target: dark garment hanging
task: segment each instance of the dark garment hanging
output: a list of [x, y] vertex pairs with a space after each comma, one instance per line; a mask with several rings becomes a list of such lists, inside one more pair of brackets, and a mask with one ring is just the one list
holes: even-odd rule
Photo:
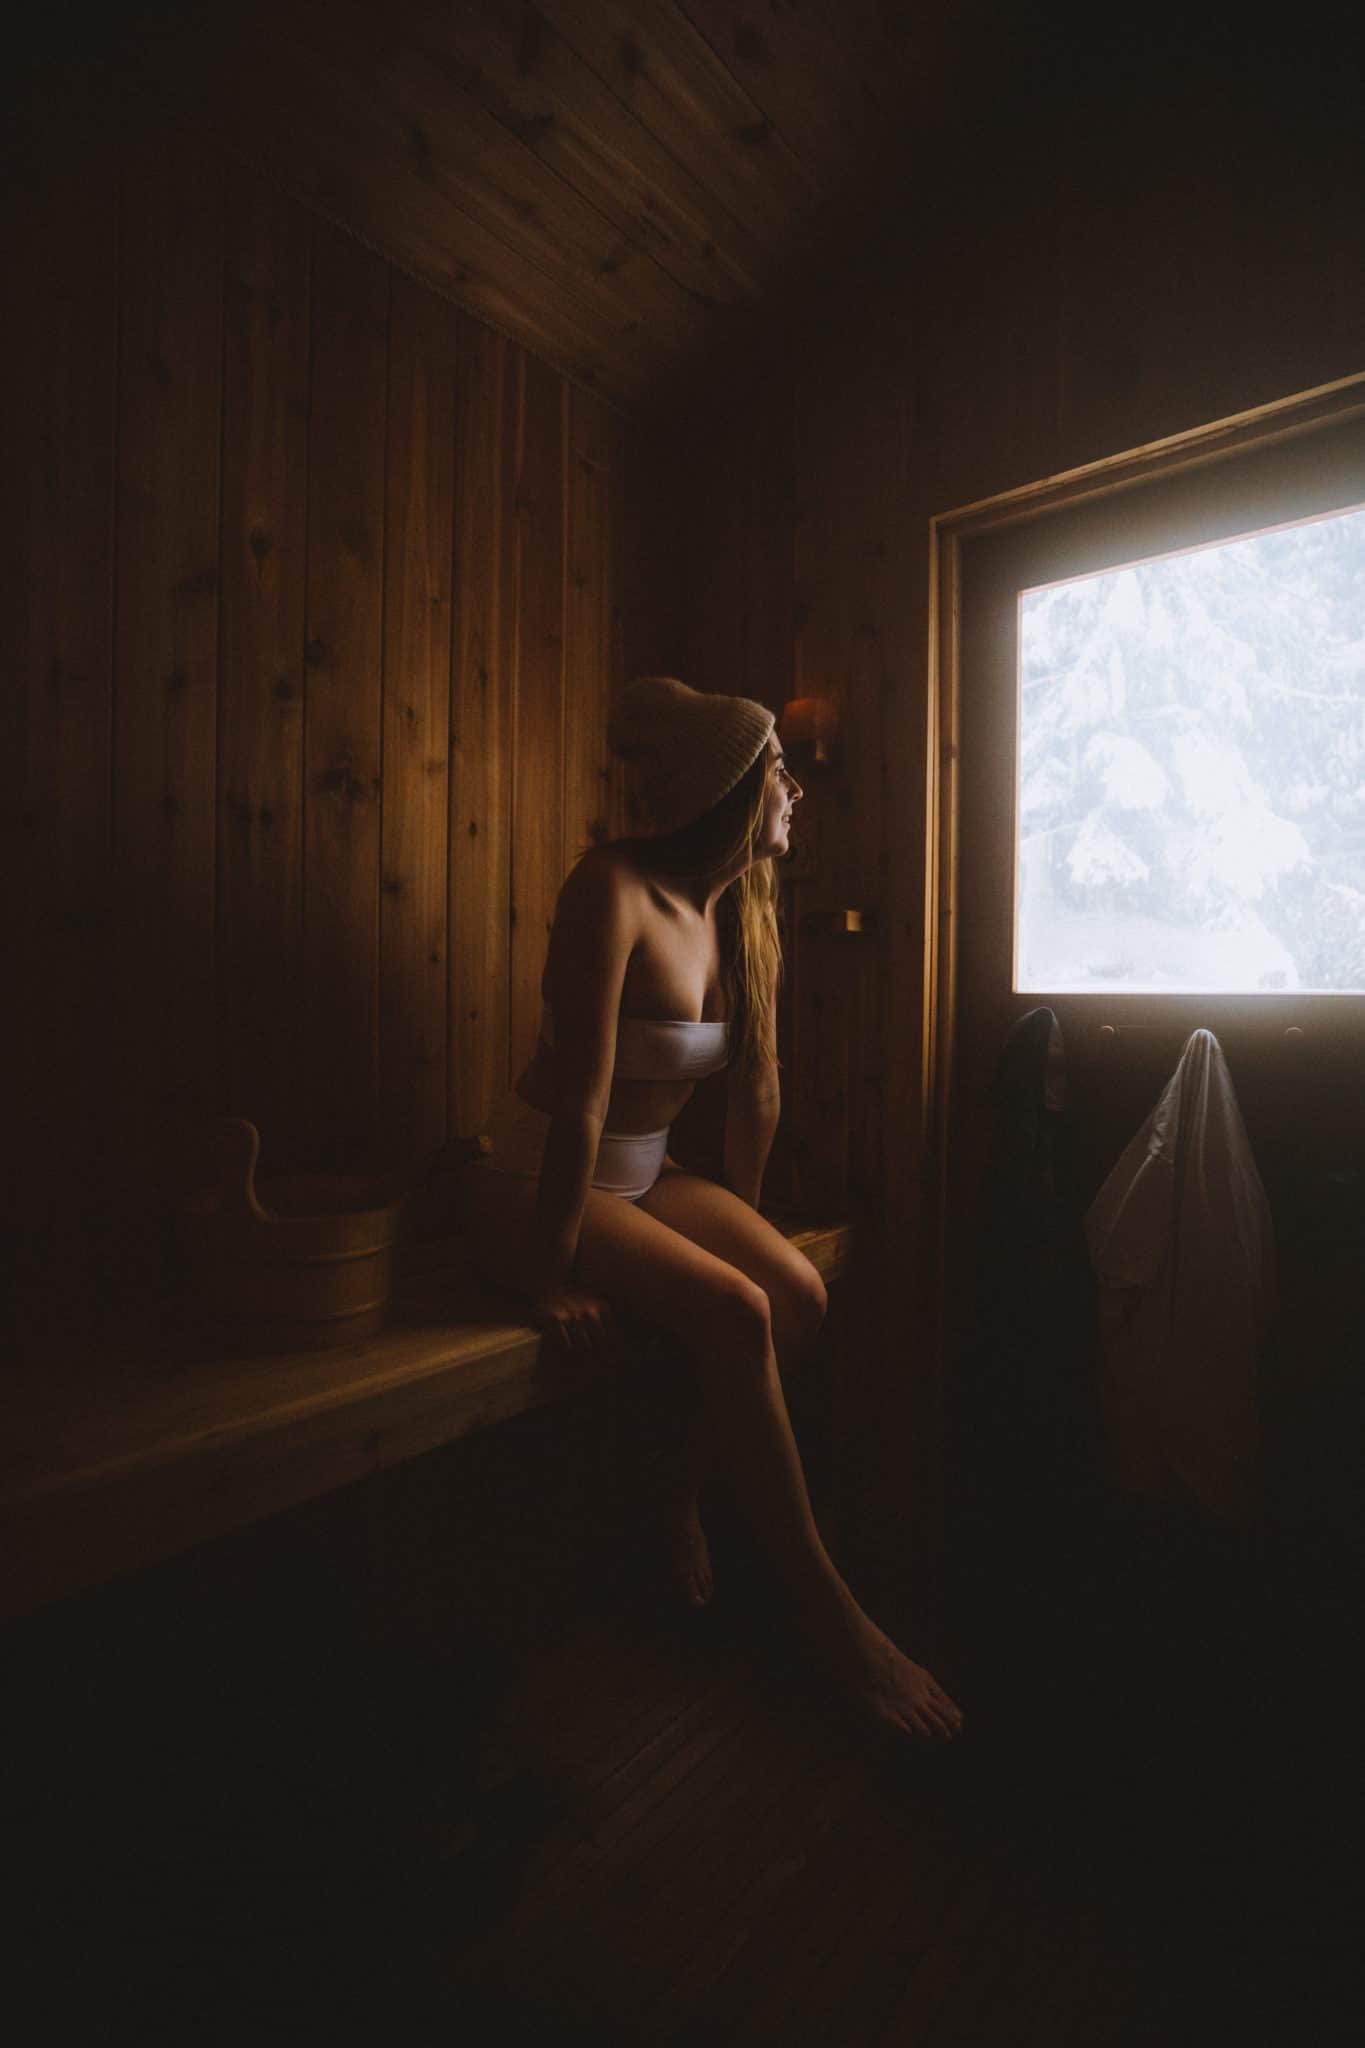
[[993, 1128], [988, 1168], [980, 1194], [974, 1297], [977, 1325], [950, 1378], [948, 1491], [949, 1589], [980, 1696], [1012, 1694], [1026, 1671], [1035, 1711], [1043, 1711], [1036, 1673], [1045, 1662], [1057, 1682], [1096, 1599], [1097, 1540], [1110, 1500], [1094, 1374], [1098, 1355], [1095, 1286], [1083, 1236], [1080, 1149], [1066, 1102], [1065, 1051], [1056, 1014], [1042, 1006], [1017, 1020], [1000, 1052], [992, 1084]]
[[1091, 1499], [1102, 1474], [1093, 1376], [1096, 1359], [1095, 1287], [1084, 1238], [1076, 1130], [1066, 1107], [1066, 1054], [1060, 1026], [1052, 1009], [1040, 1006], [1016, 1020], [999, 1055], [991, 1088], [994, 1116], [989, 1168], [982, 1199], [975, 1288], [977, 1335], [963, 1362], [962, 1387], [976, 1444], [993, 1487], [1004, 1500], [1027, 1505], [1031, 1514], [1064, 1519], [1079, 1502]]

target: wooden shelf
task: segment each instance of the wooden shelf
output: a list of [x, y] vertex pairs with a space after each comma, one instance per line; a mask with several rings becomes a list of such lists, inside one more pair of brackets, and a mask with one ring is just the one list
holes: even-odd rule
[[[166, 1357], [122, 1353], [8, 1377], [9, 1420], [0, 1463], [0, 1618], [12, 1618], [251, 1523], [497, 1422], [564, 1398], [602, 1374], [542, 1357], [539, 1333], [509, 1317], [509, 1298], [491, 1293], [467, 1273], [456, 1245], [411, 1246], [405, 1255], [390, 1322], [376, 1337], [335, 1351], [251, 1357], [210, 1354], [183, 1344]], [[829, 1282], [847, 1270], [853, 1241], [850, 1226], [799, 1223], [773, 1218]]]

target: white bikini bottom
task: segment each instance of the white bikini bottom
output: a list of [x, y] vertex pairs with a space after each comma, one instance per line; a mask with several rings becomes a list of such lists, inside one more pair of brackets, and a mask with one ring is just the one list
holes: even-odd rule
[[[656, 1183], [664, 1163], [671, 1127], [647, 1133], [602, 1132], [591, 1187], [630, 1201], [638, 1200]], [[492, 1148], [483, 1160], [486, 1168], [527, 1178], [538, 1178], [551, 1117], [511, 1089], [505, 1094], [492, 1113], [487, 1132]]]

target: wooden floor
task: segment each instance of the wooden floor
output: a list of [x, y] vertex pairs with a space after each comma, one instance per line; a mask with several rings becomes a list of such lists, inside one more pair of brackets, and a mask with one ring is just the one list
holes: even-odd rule
[[613, 2042], [838, 2044], [889, 2041], [1097, 2043], [1117, 2041], [1133, 2006], [1132, 1965], [1097, 1904], [979, 1822], [961, 1796], [960, 1759], [917, 1755], [897, 1763], [873, 1749], [805, 1679], [798, 1656], [755, 1626], [752, 1611], [677, 1627], [639, 1608], [593, 1618], [538, 1666], [519, 1739], [543, 1784], [561, 1788], [556, 1812], [526, 1861], [515, 1908], [462, 1959], [455, 1976], [487, 2023], [516, 2024], [533, 2038]]
[[[335, 1519], [305, 1541], [222, 1550], [213, 1583], [188, 1559], [10, 1633], [4, 1687], [11, 1722], [0, 1785], [10, 1869], [21, 1874], [27, 1917], [11, 1920], [13, 2000], [29, 1966], [47, 2043], [288, 2044], [357, 2039], [384, 2044], [791, 2044], [1094, 2048], [1292, 2041], [1313, 2048], [1356, 2039], [1346, 1967], [1359, 1945], [1348, 1786], [1357, 1725], [1321, 1647], [1354, 1626], [1321, 1589], [1311, 1618], [1294, 1579], [1268, 1636], [1266, 1607], [1185, 1556], [1104, 1559], [1090, 1606], [1082, 1580], [977, 1630], [990, 1655], [936, 1659], [972, 1719], [954, 1751], [889, 1758], [846, 1725], [774, 1621], [771, 1590], [732, 1530], [717, 1543], [722, 1596], [701, 1619], [673, 1612], [645, 1574], [620, 1570], [544, 1613], [519, 1645], [453, 1623], [444, 1652], [364, 1638], [341, 1587], [346, 1568]], [[926, 1652], [893, 1582], [858, 1589], [910, 1649]]]

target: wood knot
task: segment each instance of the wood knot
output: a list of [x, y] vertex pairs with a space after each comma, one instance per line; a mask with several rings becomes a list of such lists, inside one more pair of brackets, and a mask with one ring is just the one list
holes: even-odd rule
[[211, 594], [217, 590], [218, 578], [216, 566], [206, 566], [177, 580], [171, 587], [172, 595], [179, 597], [192, 597]]
[[258, 566], [264, 562], [271, 552], [273, 544], [269, 535], [259, 527], [253, 527], [250, 532], [248, 540], [249, 549]]
[[342, 797], [351, 804], [363, 801], [367, 794], [367, 785], [352, 772], [349, 767], [339, 766], [323, 772], [319, 779], [319, 786], [325, 793]]

